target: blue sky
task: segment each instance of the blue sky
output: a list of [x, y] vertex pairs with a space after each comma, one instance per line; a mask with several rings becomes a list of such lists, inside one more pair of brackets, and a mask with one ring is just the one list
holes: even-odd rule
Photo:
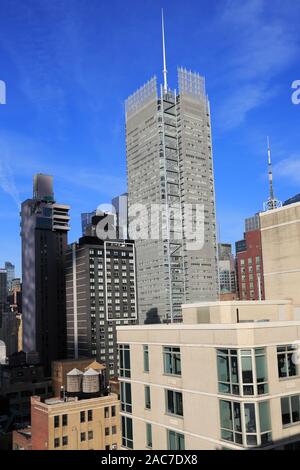
[[244, 218], [260, 210], [268, 192], [266, 160], [266, 135], [271, 137], [276, 195], [283, 200], [300, 191], [300, 107], [291, 103], [291, 83], [300, 78], [300, 3], [291, 0], [159, 0], [0, 0], [0, 79], [7, 83], [7, 104], [0, 107], [0, 267], [6, 259], [15, 262], [20, 272], [19, 202], [31, 196], [33, 173], [42, 172], [54, 175], [56, 201], [72, 205], [70, 241], [78, 237], [80, 230], [80, 212], [91, 210], [126, 190], [126, 171], [124, 121], [124, 99], [155, 74], [162, 80], [162, 58], [160, 28], [160, 9], [164, 7], [169, 86], [176, 88], [176, 69], [179, 64], [204, 75], [211, 104], [218, 221], [222, 240], [232, 242], [242, 237]]

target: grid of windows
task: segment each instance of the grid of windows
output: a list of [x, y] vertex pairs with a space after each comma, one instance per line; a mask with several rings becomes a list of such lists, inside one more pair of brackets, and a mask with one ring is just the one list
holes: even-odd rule
[[163, 348], [164, 368], [164, 373], [167, 374], [181, 376], [181, 361], [180, 348], [178, 347], [167, 346]]

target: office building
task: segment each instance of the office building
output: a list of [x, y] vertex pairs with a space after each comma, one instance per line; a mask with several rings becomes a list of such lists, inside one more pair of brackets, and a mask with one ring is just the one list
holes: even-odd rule
[[13, 279], [15, 278], [15, 267], [11, 262], [7, 261], [5, 263], [4, 269], [6, 270], [7, 274], [7, 291], [9, 292], [11, 291]]
[[[107, 366], [107, 374], [111, 377], [118, 375], [118, 359], [116, 343], [116, 325], [127, 324], [135, 324], [137, 319], [137, 309], [135, 255], [134, 243], [129, 241], [118, 241], [102, 240], [96, 236], [85, 236], [69, 247], [67, 254], [66, 282], [67, 288], [67, 337], [68, 357], [76, 359], [80, 357], [92, 357]], [[95, 233], [96, 228], [104, 215], [93, 217], [93, 229], [90, 233]]]
[[7, 273], [5, 269], [0, 269], [0, 329], [1, 327], [2, 321], [2, 317], [3, 313], [7, 311], [8, 307], [7, 296], [8, 296], [7, 285]]
[[23, 328], [23, 347], [26, 352], [33, 351], [38, 351], [41, 361], [46, 367], [47, 373], [51, 374], [51, 361], [66, 357], [66, 313], [65, 270], [65, 254], [67, 246], [67, 235], [69, 228], [69, 206], [56, 203], [54, 199], [53, 186], [53, 177], [39, 174], [34, 177], [34, 191], [33, 198], [22, 203], [21, 214], [22, 262], [23, 297], [22, 302]]
[[297, 310], [300, 311], [300, 291], [299, 287], [300, 263], [300, 202], [296, 203], [290, 204], [278, 209], [260, 214], [263, 264], [264, 264], [264, 279], [266, 299], [292, 299]]
[[[117, 396], [113, 394], [103, 395], [96, 392], [85, 397], [70, 396], [42, 401], [39, 397], [31, 397], [31, 432], [32, 450], [117, 450], [120, 446], [120, 403]], [[82, 380], [82, 387], [87, 387], [89, 391], [97, 389], [97, 376], [93, 370], [89, 369], [83, 376], [70, 375], [70, 388], [77, 388], [78, 380]]]
[[[9, 408], [11, 415], [11, 419], [17, 424], [30, 424], [30, 397], [34, 395], [38, 395], [44, 398], [52, 397], [52, 392], [51, 379], [45, 377], [43, 366], [33, 362], [23, 353], [18, 353], [11, 357], [9, 363], [0, 366], [0, 384], [1, 396], [7, 398], [9, 402]], [[13, 361], [15, 356], [16, 362]]]
[[237, 241], [235, 245], [236, 251], [236, 265], [237, 287], [238, 295], [240, 300], [262, 300], [265, 298], [263, 269], [260, 223], [259, 215], [256, 214], [255, 216], [245, 219], [245, 228], [244, 239]]
[[12, 450], [27, 451], [32, 449], [31, 430], [30, 426], [22, 429], [14, 430], [12, 434]]
[[[129, 221], [129, 236], [136, 239], [138, 293], [140, 323], [152, 323], [167, 320], [175, 321], [181, 319], [181, 304], [186, 301], [191, 302], [201, 297], [202, 300], [216, 300], [218, 296], [218, 287], [214, 180], [213, 167], [210, 110], [205, 88], [204, 78], [183, 68], [178, 68], [178, 93], [168, 88], [166, 67], [164, 65], [164, 85], [158, 90], [155, 76], [126, 100], [126, 137]], [[140, 223], [141, 227], [140, 231], [133, 228]], [[198, 235], [200, 239], [198, 243], [192, 243]], [[162, 214], [155, 212], [159, 207]]]
[[122, 423], [122, 448], [140, 450], [207, 450], [263, 448], [268, 449], [291, 449], [300, 447], [300, 381], [297, 346], [300, 339], [300, 319], [296, 319], [291, 301], [274, 301], [197, 303], [183, 306], [183, 324], [177, 323], [166, 325], [138, 325], [130, 328], [124, 326], [118, 327], [118, 340], [120, 353], [121, 409]]
[[92, 218], [96, 215], [96, 211], [91, 211], [93, 212], [86, 213], [82, 213], [81, 216], [82, 234], [82, 236], [85, 236], [87, 227], [92, 224]]
[[114, 207], [116, 215], [116, 226], [117, 238], [126, 240], [129, 238], [128, 231], [128, 195], [129, 194], [125, 193], [112, 199], [112, 206]]
[[234, 257], [232, 253], [232, 244], [218, 243], [218, 258], [219, 280], [219, 284], [220, 300], [225, 296], [223, 295], [232, 294], [236, 294], [236, 283], [235, 262]]

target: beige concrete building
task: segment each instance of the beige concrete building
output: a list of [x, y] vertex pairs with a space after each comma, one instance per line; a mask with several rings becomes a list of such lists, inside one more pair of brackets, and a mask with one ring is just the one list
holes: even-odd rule
[[300, 209], [300, 203], [294, 203], [275, 210], [265, 212], [260, 214], [262, 247], [264, 271], [265, 295], [266, 299], [289, 299], [293, 300], [296, 310], [300, 315]]
[[31, 424], [32, 450], [103, 450], [118, 449], [120, 445], [120, 404], [116, 395], [111, 394], [107, 396], [79, 400], [76, 398], [68, 398], [64, 400], [57, 398], [50, 399], [43, 402], [36, 396], [31, 398]]
[[295, 312], [291, 300], [278, 301], [244, 302], [236, 301], [192, 304], [183, 306], [183, 324], [155, 325], [144, 325], [118, 328], [118, 339], [120, 355], [121, 406], [122, 424], [122, 448], [165, 450], [192, 450], [235, 449], [260, 447], [271, 448], [295, 448], [300, 445], [300, 381], [297, 346], [300, 341], [300, 319], [295, 318]]

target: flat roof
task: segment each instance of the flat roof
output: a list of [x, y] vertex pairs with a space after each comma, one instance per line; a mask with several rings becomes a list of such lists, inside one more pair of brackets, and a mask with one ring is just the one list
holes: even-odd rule
[[159, 324], [147, 325], [137, 325], [121, 326], [117, 326], [117, 331], [121, 331], [152, 330], [221, 330], [237, 330], [250, 329], [273, 328], [280, 328], [294, 326], [300, 326], [300, 320], [294, 321], [278, 321], [258, 320], [256, 321], [251, 321], [236, 323], [224, 323], [220, 324], [204, 323], [193, 323], [189, 324], [181, 323]]
[[288, 300], [286, 299], [284, 300], [278, 300], [246, 301], [239, 301], [235, 300], [229, 301], [223, 301], [201, 302], [197, 302], [189, 304], [183, 304], [181, 308], [203, 307], [226, 306], [235, 306], [239, 307], [246, 306], [252, 306], [277, 305], [287, 305], [292, 304], [292, 300]]
[[274, 209], [267, 211], [261, 212], [260, 211], [259, 216], [264, 216], [268, 215], [285, 210], [288, 210], [290, 208], [300, 206], [300, 202], [295, 202], [281, 207], [276, 209]]

